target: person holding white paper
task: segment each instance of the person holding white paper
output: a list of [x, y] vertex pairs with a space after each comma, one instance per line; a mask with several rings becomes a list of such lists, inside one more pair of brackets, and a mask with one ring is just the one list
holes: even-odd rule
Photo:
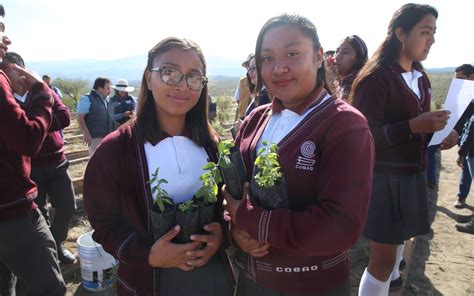
[[[447, 123], [450, 112], [442, 110], [430, 112], [431, 88], [428, 77], [420, 62], [426, 59], [430, 49], [435, 41], [437, 10], [429, 5], [405, 4], [393, 15], [388, 28], [388, 35], [371, 58], [361, 70], [354, 82], [350, 100], [367, 118], [376, 145], [376, 159], [371, 200], [364, 232], [365, 236], [371, 240], [371, 254], [368, 266], [362, 277], [359, 288], [359, 295], [388, 295], [389, 288], [401, 288], [403, 284], [399, 271], [404, 240], [429, 232], [426, 180], [423, 172], [426, 161], [426, 147], [431, 133], [443, 129]], [[443, 145], [446, 149], [456, 144], [457, 133], [453, 132]]]

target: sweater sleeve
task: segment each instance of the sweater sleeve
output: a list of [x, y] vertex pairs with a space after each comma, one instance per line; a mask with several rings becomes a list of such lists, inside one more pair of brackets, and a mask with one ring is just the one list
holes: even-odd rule
[[390, 94], [389, 83], [380, 75], [374, 75], [366, 78], [360, 85], [356, 93], [356, 99], [355, 97], [356, 106], [367, 118], [377, 149], [382, 149], [397, 145], [412, 140], [415, 136], [417, 139], [420, 135], [412, 134], [409, 125], [409, 120], [404, 120], [386, 124], [385, 114]]
[[303, 211], [296, 211], [286, 208], [282, 209], [266, 210], [254, 204], [248, 199], [242, 202], [237, 212], [237, 225], [247, 232], [254, 238], [260, 241], [268, 243], [273, 247], [292, 252], [296, 252], [309, 256], [323, 256], [346, 250], [353, 246], [359, 237], [365, 222], [371, 193], [374, 158], [375, 153], [373, 140], [367, 125], [356, 128], [348, 122], [332, 127], [332, 131], [328, 133], [321, 156], [321, 161], [319, 167], [318, 195], [319, 201]]
[[58, 95], [54, 92], [51, 92], [53, 96], [54, 100], [54, 102], [52, 110], [52, 121], [51, 126], [49, 131], [57, 131], [62, 129], [70, 125], [70, 114], [68, 109], [60, 99]]
[[50, 127], [51, 121], [51, 115], [52, 101], [49, 89], [44, 83], [38, 83], [32, 86], [30, 101], [27, 113], [21, 108], [13, 97], [11, 88], [2, 71], [2, 77], [0, 77], [0, 137], [9, 149], [23, 155], [32, 156], [36, 154], [40, 149]]
[[474, 114], [470, 119], [469, 124], [464, 132], [464, 133], [460, 142], [460, 148], [458, 152], [459, 156], [462, 157], [466, 157], [470, 151], [474, 148]]
[[123, 206], [120, 198], [125, 190], [120, 182], [119, 175], [125, 173], [122, 160], [126, 158], [124, 155], [119, 155], [120, 147], [123, 147], [123, 143], [117, 141], [110, 141], [104, 140], [98, 148], [90, 160], [85, 173], [84, 180], [84, 203], [90, 223], [94, 229], [93, 237], [98, 243], [102, 244], [105, 250], [123, 263], [137, 267], [149, 266], [148, 261], [148, 256], [151, 246], [140, 237], [131, 226], [127, 225], [126, 219], [124, 219]]

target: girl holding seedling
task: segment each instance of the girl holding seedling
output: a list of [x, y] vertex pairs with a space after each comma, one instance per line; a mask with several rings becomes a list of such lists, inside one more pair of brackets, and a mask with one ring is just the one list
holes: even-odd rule
[[[165, 212], [168, 207], [178, 207], [181, 212], [193, 211], [194, 199], [204, 182], [199, 178], [206, 172], [202, 168], [211, 158], [214, 162], [217, 137], [207, 120], [207, 90], [206, 65], [201, 49], [192, 41], [167, 37], [149, 51], [147, 65], [144, 71], [138, 103], [136, 120], [109, 135], [101, 144], [90, 161], [84, 178], [84, 201], [89, 219], [94, 230], [93, 237], [108, 252], [120, 261], [117, 278], [117, 294], [125, 295], [232, 295], [232, 283], [225, 255], [221, 247], [223, 238], [221, 223], [211, 223], [204, 226], [205, 234], [192, 234], [189, 238], [192, 242], [177, 244], [173, 240], [182, 229], [178, 226], [172, 225], [158, 236], [152, 220], [155, 211]], [[220, 221], [223, 211], [218, 200], [214, 209], [214, 221]]]
[[[356, 242], [364, 225], [370, 196], [374, 156], [374, 146], [367, 122], [359, 112], [343, 101], [332, 97], [325, 89], [325, 75], [323, 61], [323, 51], [314, 25], [307, 19], [301, 16], [284, 14], [270, 19], [265, 23], [258, 36], [256, 48], [256, 61], [259, 89], [264, 85], [275, 97], [272, 104], [258, 107], [243, 122], [235, 142], [240, 146], [248, 173], [252, 183], [250, 193], [247, 184], [241, 201], [224, 190], [224, 194], [233, 225], [232, 236], [238, 248], [236, 255], [236, 264], [239, 270], [237, 295], [350, 295], [348, 251]], [[274, 188], [274, 201], [269, 195], [263, 200], [265, 188]]]

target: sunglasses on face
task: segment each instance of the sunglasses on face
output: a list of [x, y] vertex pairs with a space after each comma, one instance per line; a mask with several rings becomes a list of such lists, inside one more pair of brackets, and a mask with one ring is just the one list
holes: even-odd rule
[[190, 90], [199, 91], [204, 87], [208, 80], [208, 78], [199, 73], [191, 72], [184, 74], [172, 67], [164, 66], [159, 67], [150, 69], [150, 71], [159, 73], [161, 79], [165, 84], [174, 86], [179, 84], [184, 78], [186, 82], [187, 86]]

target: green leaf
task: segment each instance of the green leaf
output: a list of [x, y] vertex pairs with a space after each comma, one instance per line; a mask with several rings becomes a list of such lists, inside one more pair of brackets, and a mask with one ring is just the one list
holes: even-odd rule
[[215, 168], [216, 166], [217, 165], [213, 162], [209, 162], [207, 163], [203, 166], [203, 170], [211, 170]]
[[226, 148], [224, 141], [222, 141], [218, 143], [218, 154], [221, 155]]
[[221, 162], [220, 166], [223, 168], [231, 168], [233, 165], [228, 156], [225, 156], [221, 158]]

